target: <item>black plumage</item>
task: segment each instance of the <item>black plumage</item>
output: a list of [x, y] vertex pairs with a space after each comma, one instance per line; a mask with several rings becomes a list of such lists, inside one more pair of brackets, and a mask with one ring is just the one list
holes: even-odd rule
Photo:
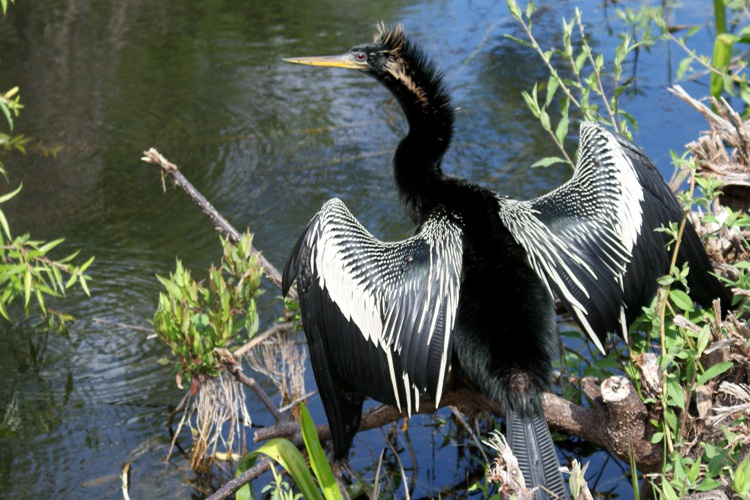
[[[439, 402], [451, 361], [474, 387], [506, 408], [514, 452], [519, 456], [527, 481], [540, 481], [561, 497], [566, 494], [541, 407], [541, 393], [549, 387], [557, 332], [552, 292], [558, 295], [587, 335], [601, 348], [607, 333], [623, 329], [655, 295], [657, 278], [669, 271], [665, 235], [652, 229], [682, 219], [683, 210], [654, 166], [636, 146], [596, 124], [582, 124], [578, 167], [571, 181], [544, 196], [528, 201], [511, 200], [483, 187], [442, 173], [442, 159], [453, 134], [454, 113], [440, 73], [415, 44], [406, 38], [401, 27], [381, 27], [373, 43], [358, 46], [341, 56], [287, 59], [297, 63], [358, 69], [376, 78], [395, 95], [407, 119], [410, 130], [397, 147], [393, 164], [395, 181], [406, 210], [417, 226], [414, 236], [402, 242], [381, 242], [368, 233], [339, 200], [328, 201], [311, 221], [293, 251], [283, 275], [284, 292], [297, 280], [303, 321], [310, 348], [313, 370], [334, 438], [334, 458], [345, 459], [358, 427], [363, 399], [368, 396], [411, 413], [426, 395]], [[695, 232], [687, 225], [678, 260], [691, 264], [691, 287], [703, 304], [723, 294]]]

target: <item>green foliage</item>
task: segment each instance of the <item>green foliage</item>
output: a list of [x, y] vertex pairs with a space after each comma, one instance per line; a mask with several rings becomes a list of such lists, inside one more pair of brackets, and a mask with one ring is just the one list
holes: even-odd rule
[[[318, 482], [317, 486], [301, 452], [289, 441], [285, 439], [274, 439], [267, 442], [257, 450], [245, 456], [239, 463], [236, 475], [240, 476], [254, 465], [259, 455], [265, 455], [281, 465], [289, 473], [302, 494], [302, 498], [313, 500], [341, 500], [342, 496], [318, 438], [315, 426], [305, 406], [301, 404], [301, 424], [304, 442], [310, 461], [310, 466]], [[251, 485], [244, 485], [237, 493], [237, 500], [249, 500], [253, 498]], [[290, 490], [288, 486], [280, 488], [289, 495]], [[283, 498], [292, 498], [291, 495]]]
[[[14, 125], [14, 118], [17, 117], [23, 106], [20, 102], [19, 88], [15, 87], [0, 95], [0, 110], [6, 118], [10, 130], [12, 130]], [[7, 133], [0, 132], [0, 146], [7, 150], [15, 150], [23, 153], [29, 140], [23, 136], [13, 136]], [[7, 174], [4, 165], [0, 161], [0, 173], [6, 178]]]
[[271, 468], [274, 478], [274, 482], [268, 484], [262, 488], [261, 492], [267, 495], [272, 500], [296, 500], [304, 498], [301, 493], [294, 493], [289, 483], [285, 482], [281, 474], [277, 472], [275, 467], [272, 464]]
[[750, 460], [746, 456], [731, 474], [732, 480], [732, 485], [734, 493], [743, 500], [750, 500]]
[[[709, 88], [711, 97], [718, 99], [723, 95], [740, 97], [745, 102], [744, 119], [750, 117], [750, 86], [747, 75], [747, 46], [750, 42], [750, 15], [745, 2], [714, 0], [714, 44], [712, 56], [700, 54], [689, 47], [691, 37], [705, 28], [699, 25], [685, 29], [673, 28], [658, 10], [652, 12], [651, 18], [661, 31], [660, 37], [677, 45], [687, 54], [678, 65], [677, 78], [701, 78], [706, 71], [710, 74]], [[682, 30], [686, 32], [681, 36], [675, 35]]]
[[[542, 50], [532, 33], [532, 16], [535, 10], [533, 2], [529, 2], [523, 14], [515, 0], [507, 0], [512, 15], [522, 26], [529, 40], [523, 40], [507, 35], [507, 37], [536, 50], [549, 70], [550, 76], [547, 82], [535, 85], [530, 93], [524, 91], [522, 95], [529, 108], [561, 152], [562, 157], [550, 157], [539, 160], [532, 166], [547, 166], [564, 162], [573, 167], [573, 162], [564, 148], [564, 142], [569, 130], [571, 105], [580, 112], [585, 120], [607, 124], [626, 137], [630, 137], [630, 127], [637, 129], [636, 120], [619, 105], [618, 98], [629, 85], [629, 81], [621, 82], [622, 64], [629, 55], [641, 46], [653, 44], [654, 39], [648, 29], [636, 30], [637, 26], [644, 25], [642, 19], [635, 15], [626, 16], [634, 25], [634, 35], [640, 34], [641, 40], [636, 42], [630, 34], [625, 34], [616, 50], [611, 74], [605, 74], [605, 61], [603, 55], [594, 53], [585, 34], [585, 29], [580, 10], [575, 9], [575, 18], [569, 21], [562, 19], [562, 49]], [[559, 112], [558, 124], [553, 124], [551, 105], [556, 102]], [[612, 97], [608, 98], [605, 92], [605, 85], [612, 85], [614, 89]], [[547, 87], [543, 100], [539, 94], [539, 89]]]
[[[580, 386], [569, 381], [591, 376], [603, 379], [614, 374], [626, 374], [655, 415], [653, 443], [663, 443], [665, 458], [661, 475], [654, 482], [655, 493], [662, 498], [677, 500], [694, 491], [708, 491], [718, 486], [731, 473], [736, 496], [748, 495], [750, 487], [750, 465], [742, 461], [733, 473], [732, 465], [740, 460], [740, 440], [730, 421], [725, 425], [723, 438], [702, 443], [691, 413], [698, 391], [715, 390], [718, 380], [731, 376], [736, 364], [731, 360], [714, 360], [705, 354], [712, 344], [728, 339], [732, 333], [713, 310], [703, 310], [694, 305], [686, 282], [690, 269], [674, 266], [675, 258], [685, 223], [660, 229], [669, 236], [673, 258], [670, 273], [659, 280], [661, 287], [656, 298], [630, 328], [628, 354], [624, 353], [624, 344], [609, 350], [607, 356], [601, 357], [584, 343], [578, 351], [565, 348], [561, 361], [563, 395], [574, 400], [583, 398]], [[639, 47], [652, 45], [656, 39], [650, 30], [654, 22], [661, 30], [660, 37], [677, 43], [691, 54], [680, 64], [679, 77], [689, 73], [691, 63], [698, 61], [712, 72], [713, 92], [741, 95], [748, 103], [746, 77], [741, 73], [747, 63], [735, 60], [736, 43], [747, 43], [750, 29], [742, 28], [739, 36], [719, 30], [713, 60], [688, 51], [685, 41], [700, 29], [689, 28], [684, 39], [675, 37], [657, 8], [643, 7], [639, 10], [618, 10], [618, 14], [630, 31], [621, 35], [610, 73], [606, 71], [603, 55], [594, 55], [587, 41], [579, 10], [573, 20], [562, 22], [562, 49], [543, 50], [532, 35], [533, 4], [529, 4], [523, 13], [514, 0], [507, 0], [512, 16], [521, 24], [529, 40], [516, 41], [537, 51], [550, 72], [550, 78], [522, 94], [527, 106], [565, 156], [540, 159], [534, 166], [546, 166], [565, 161], [572, 164], [562, 145], [568, 131], [571, 105], [584, 119], [605, 123], [627, 136], [629, 126], [637, 131], [637, 123], [620, 105], [618, 98], [632, 82], [620, 83], [623, 61]], [[695, 163], [673, 153], [672, 158], [678, 170], [690, 172], [691, 185], [699, 187], [681, 195], [685, 207], [699, 207], [707, 213], [703, 223], [716, 223], [722, 229], [735, 230], [750, 227], [748, 214], [729, 211], [720, 221], [710, 213], [715, 199], [720, 193], [721, 181], [697, 176]], [[641, 379], [638, 361], [654, 354], [658, 356], [656, 370], [659, 376], [657, 381]], [[750, 263], [741, 262], [734, 265], [736, 278], [729, 286], [750, 290]], [[748, 296], [737, 295], [733, 304], [737, 317], [750, 317]], [[560, 117], [556, 127], [550, 117], [555, 101], [559, 102]], [[682, 452], [693, 440], [699, 442], [696, 452], [684, 457]], [[631, 462], [633, 484], [637, 491], [637, 471]], [[729, 4], [736, 19], [741, 12], [737, 5]], [[604, 87], [613, 89], [611, 98], [606, 97]]]
[[[94, 258], [90, 258], [82, 265], [72, 264], [79, 252], [77, 251], [58, 260], [51, 259], [50, 253], [65, 240], [59, 239], [48, 242], [32, 240], [29, 234], [14, 237], [4, 212], [0, 209], [0, 286], [0, 315], [7, 320], [11, 319], [9, 309], [12, 303], [22, 297], [25, 316], [29, 317], [31, 305], [35, 302], [46, 320], [48, 329], [63, 329], [66, 323], [72, 319], [69, 315], [56, 311], [49, 310], [46, 302], [48, 298], [59, 298], [65, 295], [65, 291], [77, 284], [89, 295], [87, 270]], [[14, 129], [14, 119], [22, 108], [18, 87], [15, 87], [0, 95], [0, 109], [5, 117], [10, 130]], [[0, 147], [24, 153], [28, 139], [22, 136], [12, 136], [6, 133], [0, 132]], [[0, 205], [16, 197], [21, 190], [22, 185], [16, 189], [0, 197]], [[0, 174], [7, 178], [7, 174], [4, 165], [0, 162]], [[0, 0], [4, 15], [7, 9], [7, 0]]]
[[211, 267], [208, 280], [199, 282], [192, 278], [191, 273], [177, 260], [175, 271], [169, 278], [157, 277], [167, 291], [160, 294], [158, 307], [153, 322], [157, 334], [169, 346], [177, 360], [176, 365], [178, 384], [184, 379], [193, 381], [193, 389], [197, 391], [197, 384], [203, 377], [218, 376], [221, 369], [213, 349], [230, 347], [243, 330], [245, 338], [249, 339], [257, 333], [258, 325], [255, 297], [262, 292], [259, 288], [262, 270], [252, 249], [252, 236], [247, 232], [236, 246], [225, 240], [221, 240], [224, 250], [220, 268]]
[[[682, 456], [681, 452], [692, 431], [691, 418], [689, 413], [690, 403], [697, 399], [697, 391], [730, 373], [734, 366], [732, 361], [714, 362], [705, 354], [712, 341], [726, 340], [729, 334], [722, 325], [721, 319], [711, 310], [703, 310], [695, 307], [686, 287], [686, 279], [689, 269], [680, 269], [673, 266], [670, 274], [659, 281], [662, 287], [657, 300], [631, 328], [631, 337], [637, 340], [631, 344], [631, 360], [646, 352], [656, 351], [660, 353], [659, 361], [664, 383], [662, 390], [656, 399], [645, 397], [645, 401], [656, 405], [661, 410], [661, 418], [653, 422], [656, 429], [652, 442], [664, 442], [665, 460], [663, 471], [665, 478], [659, 487], [660, 494], [667, 498], [681, 498], [691, 491], [706, 491], [717, 487], [739, 457], [740, 449], [728, 426], [725, 430], [724, 439], [702, 443], [703, 451], [697, 458]], [[716, 182], [697, 179], [705, 187], [704, 191], [687, 193], [688, 205], [710, 206], [718, 192]], [[672, 238], [675, 252], [681, 238], [681, 227], [663, 228]], [[748, 217], [744, 215], [724, 220], [725, 225], [747, 224]], [[679, 160], [678, 164], [689, 167], [691, 175], [695, 176], [695, 164]], [[639, 378], [635, 375], [632, 380], [641, 393], [646, 394]], [[737, 303], [736, 314], [746, 313], [746, 305]], [[637, 367], [631, 364], [627, 373], [637, 374]], [[733, 286], [747, 287], [747, 283], [735, 282]]]
[[[2, 6], [3, 15], [4, 14], [5, 14], [7, 10], [8, 0], [0, 0], [0, 6]], [[14, 3], [14, 0], [10, 0], [11, 3]]]

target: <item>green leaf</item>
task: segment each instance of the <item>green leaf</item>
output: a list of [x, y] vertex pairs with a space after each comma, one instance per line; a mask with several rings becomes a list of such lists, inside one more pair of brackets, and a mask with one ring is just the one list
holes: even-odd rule
[[677, 418], [674, 412], [670, 409], [665, 409], [664, 414], [664, 419], [669, 429], [676, 430], [677, 426]]
[[301, 406], [301, 425], [304, 442], [310, 458], [310, 463], [326, 500], [342, 500], [342, 496], [337, 484], [334, 476], [323, 449], [318, 438], [317, 431], [308, 410], [303, 403]]
[[696, 486], [695, 491], [700, 492], [704, 492], [713, 490], [717, 488], [723, 484], [723, 483], [712, 478], [706, 477]]
[[[537, 103], [535, 99], [527, 92], [523, 90], [522, 95], [527, 105], [534, 115], [535, 117], [539, 118], [539, 108]], [[533, 90], [536, 91], [536, 85]]]
[[664, 480], [662, 483], [662, 488], [664, 495], [665, 500], [679, 500], [679, 497], [671, 486], [668, 481]]
[[[272, 439], [257, 450], [245, 456], [238, 465], [236, 476], [238, 477], [255, 465], [258, 456], [264, 454], [278, 463], [287, 470], [294, 480], [305, 499], [316, 500], [325, 500], [316, 485], [313, 477], [306, 465], [304, 458], [301, 453], [290, 441], [283, 439]], [[244, 485], [236, 494], [237, 500], [252, 500], [252, 494], [249, 485]]]
[[39, 289], [38, 288], [35, 292], [35, 295], [37, 299], [37, 302], [44, 316], [47, 316], [47, 311], [46, 306], [44, 301], [44, 297], [41, 290]]
[[10, 130], [13, 130], [13, 119], [9, 108], [4, 99], [0, 99], [0, 108], [5, 116], [7, 121], [9, 125]]
[[84, 276], [80, 276], [80, 284], [82, 288], [87, 296], [90, 296], [90, 292], [88, 287], [86, 279], [85, 280]]
[[570, 99], [566, 95], [560, 100], [561, 112], [561, 119], [556, 128], [555, 132], [555, 136], [560, 144], [563, 144], [568, 132], [569, 126], [568, 116], [569, 112]]
[[696, 386], [699, 386], [723, 373], [733, 367], [733, 362], [723, 362], [712, 366], [703, 373], [704, 374], [699, 375], [696, 381]]
[[12, 238], [7, 220], [2, 210], [0, 210], [0, 225], [2, 225], [3, 232], [5, 233], [8, 239], [8, 240], [12, 240]]
[[31, 270], [27, 270], [24, 276], [24, 286], [25, 308], [28, 307], [31, 295], [31, 289], [32, 275]]
[[541, 167], [547, 167], [559, 163], [566, 163], [565, 159], [558, 157], [545, 157], [531, 165], [532, 168]]
[[669, 398], [671, 404], [675, 405], [684, 411], [685, 404], [685, 400], [684, 393], [680, 384], [678, 380], [673, 380], [675, 381], [670, 381], [667, 385], [667, 390]]
[[565, 55], [568, 59], [572, 59], [573, 50], [571, 41], [572, 31], [575, 21], [571, 19], [570, 23], [565, 22], [567, 21], [563, 17], [563, 39], [564, 51]]
[[574, 67], [576, 73], [580, 73], [580, 71], [586, 61], [587, 55], [585, 52], [581, 52], [576, 58], [575, 60]]
[[527, 6], [526, 11], [526, 15], [527, 19], [530, 19], [534, 11], [534, 6], [533, 1], [530, 0]]
[[558, 79], [553, 75], [549, 76], [546, 98], [546, 106], [549, 106], [553, 99], [557, 89], [559, 85]]
[[[716, 37], [714, 45], [714, 50], [712, 66], [723, 73], [728, 69], [732, 51], [736, 38], [723, 33]], [[711, 73], [710, 94], [714, 97], [718, 99], [720, 96], [724, 87], [723, 83], [722, 74]]]
[[727, 457], [732, 448], [728, 447], [721, 451], [710, 460], [708, 465], [707, 474], [710, 477], [715, 477], [719, 475], [726, 462]]
[[746, 456], [735, 470], [732, 480], [733, 489], [736, 494], [742, 496], [750, 492], [750, 461]]
[[527, 47], [533, 48], [532, 44], [526, 41], [510, 35], [508, 34], [504, 34], [504, 37], [512, 40], [517, 43], [518, 43]]
[[697, 358], [700, 358], [704, 350], [707, 346], [710, 339], [710, 331], [708, 325], [704, 325], [698, 335], [697, 348]]
[[689, 29], [684, 38], [686, 41], [697, 33], [704, 26], [700, 25], [697, 25], [690, 28]]
[[43, 245], [39, 248], [39, 251], [43, 254], [45, 254], [60, 244], [64, 241], [64, 238], [59, 238], [59, 239], [48, 242]]
[[20, 184], [17, 189], [16, 189], [10, 193], [0, 196], [0, 204], [4, 203], [9, 200], [11, 199], [18, 194], [21, 190], [23, 186], [24, 185]]
[[551, 131], [551, 127], [550, 118], [548, 114], [545, 109], [541, 108], [540, 111], [539, 118], [542, 126], [547, 132]]
[[681, 80], [686, 72], [690, 69], [690, 65], [692, 61], [692, 58], [686, 57], [679, 63], [678, 68], [676, 74], [677, 80]]
[[691, 484], [694, 484], [697, 479], [700, 472], [701, 461], [701, 457], [698, 458], [693, 464], [687, 474], [687, 476]]
[[80, 266], [79, 271], [81, 273], [85, 272], [88, 268], [93, 262], [95, 258], [96, 257], [92, 256], [86, 262]]
[[684, 292], [680, 290], [674, 289], [675, 290], [670, 290], [669, 295], [670, 299], [674, 305], [683, 311], [690, 312], [694, 311], [693, 303], [689, 296]]
[[507, 0], [507, 2], [509, 9], [511, 13], [514, 18], [520, 21], [521, 19], [521, 12], [515, 0]]

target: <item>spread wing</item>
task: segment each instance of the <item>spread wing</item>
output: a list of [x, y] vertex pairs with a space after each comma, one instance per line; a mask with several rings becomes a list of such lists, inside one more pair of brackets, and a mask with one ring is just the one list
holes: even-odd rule
[[332, 199], [326, 203], [310, 223], [298, 243], [284, 271], [283, 290], [287, 290], [296, 276], [304, 327], [310, 345], [311, 359], [323, 401], [335, 399], [343, 384], [377, 400], [407, 411], [417, 410], [421, 395], [428, 393], [439, 403], [451, 355], [452, 333], [456, 317], [462, 269], [463, 237], [461, 227], [454, 218], [443, 212], [434, 213], [411, 238], [400, 242], [382, 242], [373, 237], [352, 215], [340, 200]]
[[[556, 293], [579, 324], [601, 351], [607, 334], [617, 330], [627, 333], [627, 326], [653, 298], [658, 287], [657, 279], [668, 272], [670, 256], [666, 248], [668, 236], [654, 229], [682, 220], [683, 209], [654, 165], [637, 146], [597, 124], [586, 122], [581, 125], [579, 157], [574, 175], [568, 182], [550, 193], [530, 201], [520, 201], [498, 198], [500, 216], [515, 238], [526, 250], [530, 264], [550, 289]], [[710, 293], [718, 297], [718, 282], [707, 274], [711, 268], [699, 239], [688, 223], [678, 257], [691, 265], [691, 275], [714, 287]]]

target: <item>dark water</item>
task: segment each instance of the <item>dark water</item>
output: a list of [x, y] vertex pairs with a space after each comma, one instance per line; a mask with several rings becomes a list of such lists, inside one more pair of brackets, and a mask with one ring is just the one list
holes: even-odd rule
[[[165, 425], [167, 409], [182, 397], [167, 369], [155, 363], [168, 350], [145, 331], [108, 322], [147, 328], [160, 288], [153, 275], [169, 273], [177, 256], [191, 269], [205, 269], [219, 258], [218, 240], [211, 225], [180, 191], [162, 192], [157, 171], [139, 161], [142, 151], [153, 145], [174, 162], [234, 225], [254, 231], [256, 244], [275, 265], [281, 266], [303, 226], [325, 200], [337, 195], [372, 233], [386, 239], [403, 238], [411, 228], [399, 205], [390, 174], [391, 154], [406, 125], [391, 96], [374, 82], [356, 73], [286, 65], [279, 60], [285, 56], [338, 53], [371, 37], [377, 20], [403, 21], [406, 28], [442, 65], [459, 109], [454, 146], [446, 162], [448, 172], [483, 182], [510, 196], [535, 197], [567, 179], [566, 167], [530, 171], [526, 166], [556, 151], [519, 96], [547, 73], [538, 59], [502, 36], [505, 32], [520, 35], [503, 2], [476, 0], [350, 2], [346, 1], [229, 2], [49, 0], [43, 3], [20, 0], [0, 22], [0, 89], [19, 85], [25, 107], [15, 130], [34, 139], [26, 155], [2, 153], [12, 183], [0, 188], [4, 194], [23, 181], [22, 195], [4, 207], [15, 233], [30, 232], [36, 238], [66, 237], [65, 250], [81, 248], [84, 256], [94, 255], [90, 300], [78, 291], [52, 306], [78, 317], [68, 336], [44, 336], [33, 329], [33, 319], [3, 326], [0, 335], [0, 498], [120, 498], [120, 468], [129, 461], [133, 466], [132, 499], [203, 497], [186, 483], [194, 479], [181, 455], [165, 463], [170, 437]], [[640, 122], [641, 132], [636, 139], [670, 177], [669, 148], [679, 151], [704, 128], [700, 118], [665, 90], [681, 55], [659, 44], [641, 56], [636, 71], [639, 94], [627, 98], [626, 107]], [[464, 452], [452, 444], [436, 449], [442, 440], [422, 418], [411, 425], [419, 467], [415, 498], [437, 494], [438, 489], [460, 482], [466, 471], [455, 462]], [[581, 4], [594, 46], [611, 56], [620, 25], [612, 7], [590, 1]], [[589, 476], [598, 494], [630, 495], [625, 468], [602, 454], [590, 456]], [[572, 17], [574, 4], [557, 0], [540, 3], [536, 29], [542, 45], [559, 44], [560, 16]], [[702, 22], [709, 14], [710, 2], [689, 2], [675, 22]], [[260, 302], [265, 326], [280, 314], [276, 290], [268, 290]], [[372, 460], [368, 447], [358, 442], [353, 466], [363, 468]], [[364, 435], [377, 454], [383, 445], [380, 430]], [[250, 401], [257, 425], [269, 423], [257, 403]], [[314, 419], [324, 421], [319, 401], [311, 401]], [[688, 90], [701, 96], [706, 90], [689, 84]]]

